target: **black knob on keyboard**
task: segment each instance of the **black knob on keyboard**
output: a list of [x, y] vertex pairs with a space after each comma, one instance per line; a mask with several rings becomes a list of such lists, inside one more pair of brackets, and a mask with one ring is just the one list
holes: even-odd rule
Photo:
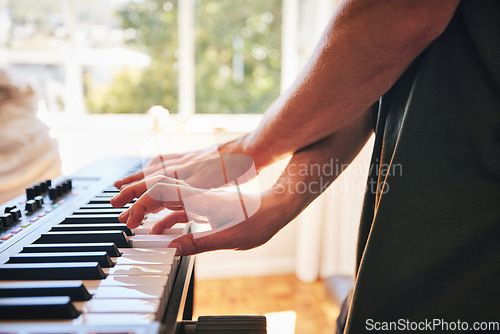
[[21, 218], [21, 212], [16, 206], [12, 206], [10, 207], [6, 207], [4, 213], [10, 213], [12, 216], [13, 221], [16, 222]]
[[70, 192], [72, 189], [72, 180], [70, 179], [66, 179], [68, 180], [65, 180], [64, 184], [67, 190], [67, 192]]
[[37, 208], [36, 201], [32, 199], [26, 202], [25, 210], [29, 213], [31, 213], [37, 210]]
[[62, 185], [63, 193], [65, 194], [69, 192], [70, 191], [68, 182], [66, 181], [65, 181], [60, 185]]
[[41, 187], [38, 183], [38, 185], [35, 185], [33, 186], [35, 197], [38, 196], [42, 195], [41, 194]]
[[27, 200], [30, 200], [34, 198], [35, 196], [35, 192], [34, 188], [30, 187], [26, 188], [26, 194]]
[[36, 203], [37, 208], [41, 208], [42, 207], [44, 203], [43, 201], [43, 197], [41, 196], [36, 196], [34, 199]]
[[41, 188], [41, 193], [44, 194], [48, 191], [47, 190], [48, 186], [47, 186], [46, 182], [42, 182], [39, 184]]
[[10, 210], [9, 212], [12, 216], [13, 221], [16, 222], [20, 219], [22, 215], [20, 210], [16, 207], [16, 208]]
[[57, 189], [50, 186], [48, 188], [48, 195], [50, 200], [54, 201], [56, 200], [58, 196], [57, 195]]
[[63, 194], [63, 186], [61, 185], [57, 185], [56, 188], [57, 193], [57, 197], [61, 197]]
[[5, 207], [4, 213], [9, 213], [13, 210], [17, 208], [16, 206], [11, 206], [9, 207]]
[[4, 228], [11, 226], [13, 223], [13, 219], [11, 214], [10, 213], [6, 213], [6, 214], [0, 216], [0, 220], [2, 227], [6, 227]]

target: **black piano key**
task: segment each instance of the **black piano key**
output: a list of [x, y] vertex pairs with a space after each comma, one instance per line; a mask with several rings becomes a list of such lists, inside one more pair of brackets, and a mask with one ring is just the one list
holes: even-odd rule
[[94, 198], [90, 200], [87, 204], [108, 204], [110, 203], [110, 199], [96, 198]]
[[118, 193], [121, 191], [115, 187], [109, 187], [105, 189], [101, 192], [104, 193]]
[[33, 244], [23, 247], [21, 253], [30, 253], [53, 252], [84, 252], [105, 251], [111, 257], [117, 257], [122, 256], [115, 244], [111, 242], [106, 242], [104, 243], [57, 243], [49, 244], [51, 243], [41, 244]]
[[65, 218], [65, 220], [60, 224], [73, 224], [94, 223], [119, 223], [118, 214], [114, 215], [102, 214], [79, 214], [77, 215], [71, 215]]
[[101, 192], [105, 193], [110, 192], [116, 192], [116, 191], [120, 192], [120, 189], [119, 189], [114, 186], [110, 186], [106, 188]]
[[77, 318], [80, 314], [71, 302], [69, 296], [58, 296], [54, 297], [28, 297], [6, 298], [0, 298], [0, 320], [15, 320], [19, 319], [23, 320], [34, 319], [72, 319]]
[[51, 296], [69, 296], [72, 301], [86, 301], [91, 299], [91, 295], [84, 285], [82, 281], [32, 281], [28, 282], [8, 282], [0, 283], [0, 298], [17, 297], [28, 297]]
[[21, 253], [14, 255], [10, 257], [7, 263], [44, 263], [67, 262], [98, 262], [102, 268], [108, 268], [113, 266], [115, 264], [113, 262], [107, 253], [103, 251], [97, 252], [86, 252], [88, 253], [77, 252], [37, 253]]
[[110, 199], [114, 197], [115, 195], [115, 193], [100, 193], [102, 194], [98, 194], [93, 198], [98, 199], [102, 199], [100, 198], [106, 199]]
[[0, 265], [0, 280], [82, 280], [103, 279], [107, 276], [97, 262], [70, 262], [68, 263], [9, 263]]
[[[90, 200], [87, 204], [109, 204], [110, 202], [110, 200], [113, 196], [109, 197], [96, 197]], [[129, 202], [131, 203], [135, 203], [136, 202], [136, 198]]]
[[113, 230], [124, 231], [127, 236], [131, 236], [135, 234], [123, 223], [105, 223], [103, 224], [60, 224], [52, 227], [50, 231], [87, 231], [91, 230], [95, 231], [106, 230]]
[[[99, 204], [87, 204], [80, 207], [80, 209], [107, 209], [114, 209], [114, 207], [109, 203], [103, 203]], [[125, 209], [128, 208], [132, 205], [131, 203], [127, 203], [121, 208]]]
[[102, 231], [70, 231], [52, 232], [42, 233], [35, 243], [76, 243], [99, 242], [113, 242], [117, 247], [130, 248], [131, 244], [126, 235], [123, 231], [115, 231], [106, 230]]
[[83, 214], [87, 215], [92, 214], [90, 215], [99, 214], [104, 214], [108, 215], [112, 214], [113, 215], [118, 215], [125, 211], [127, 209], [121, 208], [115, 208], [110, 207], [110, 208], [89, 209], [80, 209], [73, 212], [72, 215], [83, 215]]

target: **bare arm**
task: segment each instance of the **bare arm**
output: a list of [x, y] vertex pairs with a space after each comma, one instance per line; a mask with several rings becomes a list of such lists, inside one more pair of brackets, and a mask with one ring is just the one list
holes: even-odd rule
[[374, 0], [349, 0], [343, 2], [330, 22], [308, 64], [292, 87], [275, 101], [265, 114], [261, 123], [256, 130], [221, 149], [235, 150], [234, 146], [239, 146], [239, 150], [253, 157], [259, 169], [323, 138], [341, 128], [371, 105], [391, 87], [415, 58], [436, 38], [444, 31], [458, 4], [459, 0], [390, 0], [386, 1]]
[[[349, 122], [356, 118], [390, 88], [414, 59], [445, 29], [460, 0], [347, 0], [342, 3], [330, 22], [310, 61], [292, 87], [275, 101], [266, 112], [260, 125], [256, 130], [238, 139], [221, 145], [218, 152], [198, 151], [179, 156], [166, 155], [159, 164], [159, 157], [153, 159], [153, 163], [144, 173], [140, 172], [116, 183], [117, 188], [139, 181], [149, 175], [170, 175], [175, 171], [208, 159], [214, 154], [245, 154], [253, 158], [258, 170], [322, 139], [342, 128]], [[211, 177], [204, 167], [201, 174], [195, 169], [184, 178], [189, 184], [198, 187], [214, 187], [206, 184]]]
[[[297, 215], [324, 190], [316, 186], [312, 188], [308, 186], [314, 183], [331, 184], [339, 174], [298, 173], [300, 169], [307, 168], [313, 164], [322, 166], [330, 163], [331, 157], [335, 157], [335, 161], [342, 165], [349, 164], [363, 147], [372, 132], [372, 120], [371, 113], [366, 111], [340, 129], [323, 139], [295, 153], [288, 165], [273, 188], [259, 195], [251, 194], [243, 195], [244, 201], [248, 213], [248, 218], [242, 218], [240, 197], [231, 195], [228, 190], [207, 190], [191, 187], [164, 176], [159, 176], [149, 180], [156, 183], [147, 191], [146, 180], [127, 186], [110, 202], [115, 206], [120, 206], [135, 197], [140, 197], [134, 205], [121, 214], [119, 219], [133, 229], [141, 223], [145, 213], [157, 210], [163, 206], [176, 211], [156, 224], [151, 233], [162, 233], [164, 229], [172, 226], [176, 223], [189, 221], [189, 217], [201, 218], [200, 222], [209, 222], [214, 229], [212, 231], [185, 235], [173, 240], [169, 247], [177, 248], [180, 255], [194, 254], [217, 249], [247, 249], [259, 246], [266, 242]], [[289, 189], [297, 189], [298, 182], [304, 184], [309, 191], [297, 193]], [[192, 195], [195, 200], [189, 199]], [[155, 199], [162, 198], [161, 202]], [[256, 210], [248, 210], [252, 207]]]

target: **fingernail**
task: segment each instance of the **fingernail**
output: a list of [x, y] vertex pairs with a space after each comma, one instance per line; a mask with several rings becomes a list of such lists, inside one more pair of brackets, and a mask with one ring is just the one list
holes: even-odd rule
[[180, 243], [174, 242], [176, 243], [172, 243], [168, 245], [168, 248], [176, 248], [176, 254], [174, 255], [179, 256], [183, 254], [182, 247]]
[[123, 212], [119, 215], [118, 220], [121, 222], [123, 222], [123, 220], [125, 216], [126, 212]]

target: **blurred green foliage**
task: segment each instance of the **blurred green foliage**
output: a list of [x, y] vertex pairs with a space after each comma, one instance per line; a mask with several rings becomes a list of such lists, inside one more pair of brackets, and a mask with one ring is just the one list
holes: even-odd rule
[[[280, 90], [281, 0], [195, 0], [196, 35], [195, 39], [196, 65], [196, 113], [262, 113], [279, 94]], [[129, 46], [151, 56], [151, 65], [146, 68], [122, 68], [114, 74], [112, 85], [105, 87], [94, 86], [88, 77], [85, 77], [87, 110], [94, 113], [143, 113], [153, 105], [162, 105], [175, 114], [178, 108], [177, 59], [178, 32], [177, 17], [177, 1], [153, 0], [135, 0], [124, 4], [117, 12]]]

